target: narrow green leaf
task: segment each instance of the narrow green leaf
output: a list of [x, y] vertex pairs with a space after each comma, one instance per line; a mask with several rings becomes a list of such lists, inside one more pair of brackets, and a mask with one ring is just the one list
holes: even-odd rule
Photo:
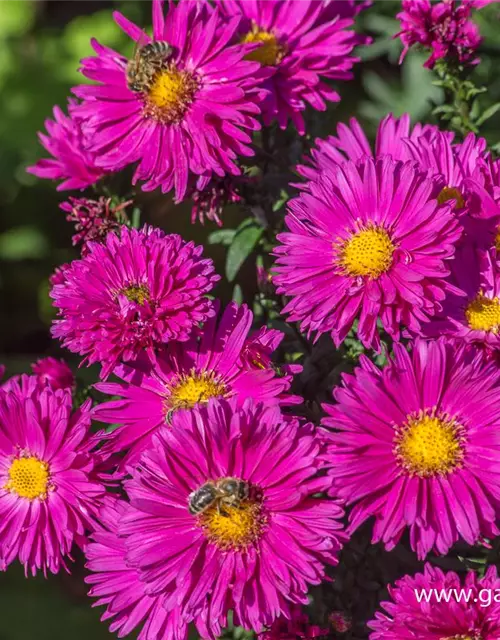
[[258, 226], [253, 220], [252, 223], [240, 227], [234, 236], [233, 240], [229, 248], [226, 261], [226, 277], [231, 283], [235, 278], [241, 266], [254, 249], [261, 237], [263, 232], [263, 228]]
[[477, 118], [476, 123], [479, 127], [480, 126], [487, 120], [497, 113], [500, 109], [500, 102], [498, 102], [486, 109], [482, 114], [482, 115]]
[[214, 245], [217, 244], [221, 244], [228, 247], [231, 243], [236, 233], [236, 229], [222, 229], [213, 232], [209, 234], [207, 238], [208, 244]]

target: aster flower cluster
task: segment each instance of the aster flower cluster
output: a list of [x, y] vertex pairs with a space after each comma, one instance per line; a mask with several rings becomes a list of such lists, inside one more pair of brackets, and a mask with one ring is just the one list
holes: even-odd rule
[[[500, 164], [479, 134], [460, 137], [439, 127], [388, 114], [379, 125], [373, 146], [355, 117], [306, 152], [289, 181], [295, 196], [266, 208], [264, 188], [278, 173], [266, 172], [275, 155], [268, 145], [284, 128], [303, 141], [307, 110], [323, 111], [340, 98], [335, 81], [351, 78], [356, 46], [370, 40], [354, 31], [354, 19], [367, 3], [350, 0], [183, 0], [166, 4], [153, 0], [152, 37], [117, 11], [113, 20], [136, 45], [131, 59], [93, 39], [94, 56], [82, 60], [80, 71], [89, 81], [74, 88], [67, 117], [57, 107], [41, 142], [53, 157], [28, 169], [37, 176], [63, 180], [57, 189], [96, 189], [60, 205], [75, 228], [72, 245], [81, 245], [78, 258], [59, 266], [49, 282], [55, 313], [51, 334], [84, 366], [93, 366], [93, 384], [84, 388], [65, 361], [48, 356], [32, 364], [32, 375], [15, 375], [0, 384], [0, 570], [19, 560], [27, 573], [69, 571], [76, 547], [84, 553], [90, 594], [112, 633], [147, 640], [187, 640], [195, 629], [202, 640], [216, 640], [232, 625], [242, 627], [262, 640], [312, 639], [353, 633], [361, 625], [337, 599], [315, 600], [338, 579], [339, 564], [362, 527], [383, 554], [403, 544], [424, 566], [423, 573], [400, 575], [370, 618], [365, 636], [373, 640], [491, 640], [500, 638], [500, 603], [483, 610], [478, 593], [500, 588], [496, 570], [446, 574], [428, 560], [431, 554], [446, 556], [457, 546], [494, 545], [500, 534]], [[259, 255], [253, 304], [240, 286], [229, 304], [215, 298], [220, 277], [202, 245], [128, 217], [129, 193], [115, 197], [105, 181], [133, 164], [132, 187], [191, 200], [193, 218], [222, 225], [226, 205], [239, 203], [255, 215], [236, 229], [216, 230], [220, 237], [234, 239], [227, 256], [241, 265], [256, 247]], [[442, 58], [472, 64], [480, 36], [468, 19], [475, 2], [403, 2], [402, 36], [406, 49], [418, 42], [434, 50], [427, 66]], [[460, 590], [463, 585], [474, 596], [462, 602], [417, 599], [418, 590]], [[346, 356], [353, 342], [361, 354], [354, 366]]]

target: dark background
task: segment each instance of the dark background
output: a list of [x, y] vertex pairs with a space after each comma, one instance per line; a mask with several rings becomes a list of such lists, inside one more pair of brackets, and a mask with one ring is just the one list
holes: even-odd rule
[[[92, 36], [130, 56], [132, 45], [111, 20], [111, 8], [119, 8], [131, 19], [146, 27], [150, 23], [150, 2], [69, 1], [22, 1], [0, 0], [0, 363], [7, 365], [8, 375], [28, 370], [31, 362], [44, 355], [62, 355], [48, 333], [53, 314], [48, 294], [48, 278], [56, 266], [77, 257], [77, 251], [71, 247], [72, 230], [58, 206], [68, 194], [57, 193], [53, 184], [39, 180], [25, 172], [25, 167], [45, 155], [35, 136], [55, 104], [65, 106], [70, 87], [82, 81], [77, 71], [79, 59], [91, 53], [89, 41]], [[397, 116], [408, 110], [415, 120], [431, 120], [432, 107], [442, 101], [442, 90], [432, 85], [433, 75], [422, 67], [425, 56], [413, 53], [399, 68], [400, 43], [390, 37], [399, 30], [395, 17], [401, 3], [390, 0], [375, 0], [374, 5], [359, 19], [359, 27], [374, 36], [375, 43], [361, 52], [365, 64], [356, 66], [356, 79], [339, 87], [344, 100], [324, 114], [310, 114], [310, 124], [316, 136], [333, 132], [337, 122], [355, 115], [372, 135], [379, 120], [392, 110]], [[26, 580], [18, 566], [0, 575], [0, 640], [74, 640], [110, 638], [106, 626], [98, 623], [98, 612], [91, 609], [84, 584], [81, 562], [77, 562], [73, 575]], [[217, 228], [212, 223], [191, 225], [189, 204], [174, 206], [166, 196], [152, 194], [138, 198], [143, 214], [142, 220], [203, 243], [223, 274], [225, 247], [206, 244], [206, 235]], [[477, 15], [485, 41], [480, 54], [483, 61], [473, 76], [478, 84], [485, 83], [489, 90], [483, 98], [485, 106], [500, 99], [500, 36], [499, 7], [490, 6]], [[250, 301], [256, 289], [254, 262], [247, 260], [237, 278], [245, 299]], [[492, 144], [500, 141], [500, 120], [496, 117], [491, 119], [482, 132]], [[233, 229], [246, 214], [237, 206], [224, 213], [225, 226]], [[216, 294], [226, 299], [231, 297], [234, 286], [222, 281]], [[78, 374], [91, 380], [91, 374], [86, 370]], [[64, 353], [76, 368], [79, 361]]]

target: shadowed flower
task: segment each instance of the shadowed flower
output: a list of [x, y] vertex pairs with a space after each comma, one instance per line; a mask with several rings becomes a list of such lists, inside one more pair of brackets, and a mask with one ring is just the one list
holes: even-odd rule
[[476, 52], [482, 40], [477, 25], [470, 20], [472, 10], [489, 3], [482, 0], [463, 0], [459, 2], [455, 0], [445, 0], [431, 4], [431, 0], [402, 0], [403, 11], [396, 15], [401, 24], [401, 31], [394, 37], [400, 37], [404, 47], [400, 60], [401, 63], [408, 51], [413, 45], [418, 44], [427, 49], [431, 49], [431, 55], [424, 65], [428, 68], [433, 68], [436, 62], [441, 59], [466, 65], [476, 65], [479, 61]]
[[[411, 576], [405, 576], [396, 582], [394, 587], [389, 587], [390, 600], [380, 603], [383, 611], [376, 614], [375, 619], [369, 622], [368, 627], [374, 630], [369, 635], [370, 640], [463, 640], [497, 640], [500, 636], [500, 605], [496, 595], [500, 593], [500, 580], [495, 567], [489, 567], [482, 579], [473, 571], [468, 572], [463, 582], [455, 572], [444, 572], [428, 563], [424, 566], [424, 572]], [[450, 597], [448, 602], [443, 598], [438, 601], [435, 594], [467, 594], [465, 598]], [[431, 597], [428, 602], [424, 596]]]
[[433, 196], [436, 192], [436, 182], [417, 170], [412, 162], [402, 164], [386, 156], [379, 160], [365, 159], [355, 164], [349, 161], [325, 170], [320, 181], [311, 181], [304, 192], [288, 203], [289, 210], [285, 219], [288, 231], [278, 235], [279, 245], [274, 252], [277, 257], [274, 280], [278, 292], [291, 298], [283, 311], [291, 322], [300, 321], [303, 332], [320, 334], [330, 332], [336, 346], [343, 342], [355, 319], [359, 319], [357, 334], [365, 346], [378, 348], [380, 343], [377, 325], [379, 317], [385, 330], [395, 339], [399, 339], [401, 325], [417, 334], [421, 332], [421, 324], [436, 312], [447, 290], [455, 290], [445, 279], [449, 274], [448, 261], [453, 255], [462, 231], [449, 203], [439, 204]]
[[48, 357], [39, 360], [32, 365], [32, 372], [36, 375], [38, 382], [41, 386], [49, 385], [54, 389], [72, 389], [75, 384], [75, 379], [71, 369], [64, 360], [58, 360], [52, 357]]
[[120, 383], [107, 382], [95, 385], [99, 391], [123, 398], [100, 404], [94, 408], [93, 418], [103, 422], [123, 425], [113, 431], [106, 446], [111, 452], [128, 451], [124, 463], [137, 458], [141, 451], [148, 447], [155, 432], [168, 421], [175, 410], [189, 408], [214, 398], [237, 396], [239, 405], [249, 398], [269, 404], [291, 404], [301, 401], [298, 397], [288, 395], [293, 373], [300, 371], [300, 366], [286, 366], [277, 374], [270, 356], [284, 338], [281, 332], [264, 328], [249, 338], [253, 315], [245, 305], [239, 307], [232, 302], [219, 317], [212, 317], [205, 322], [201, 336], [193, 335], [187, 343], [173, 344], [158, 353], [154, 365], [144, 356], [131, 365], [119, 365], [113, 372], [124, 381]]
[[389, 550], [398, 543], [405, 529], [409, 528], [411, 546], [422, 560], [432, 549], [444, 556], [460, 537], [473, 546], [482, 536], [489, 538], [499, 534], [496, 524], [500, 507], [500, 465], [497, 461], [500, 450], [500, 381], [497, 364], [485, 358], [482, 352], [439, 339], [434, 342], [417, 341], [410, 355], [402, 345], [395, 345], [393, 357], [381, 371], [363, 355], [354, 376], [345, 376], [344, 386], [333, 393], [338, 405], [323, 405], [328, 417], [322, 422], [336, 431], [330, 433], [332, 444], [331, 455], [333, 491], [349, 503], [357, 503], [350, 513], [351, 531], [370, 518], [374, 516], [373, 542], [382, 541]]
[[83, 259], [74, 261], [62, 272], [63, 282], [52, 286], [51, 295], [61, 317], [53, 323], [52, 333], [70, 350], [85, 356], [84, 363], [102, 362], [103, 367], [102, 376], [106, 377], [120, 360], [128, 361], [145, 352], [154, 358], [154, 348], [170, 340], [187, 341], [196, 324], [204, 321], [213, 313], [212, 302], [205, 297], [218, 279], [211, 260], [201, 258], [202, 247], [184, 242], [180, 236], [164, 234], [161, 230], [146, 226], [141, 231], [122, 227], [120, 235], [113, 233], [107, 235], [104, 243], [91, 242], [87, 245], [88, 253]]
[[424, 336], [429, 337], [445, 336], [458, 340], [482, 345], [495, 350], [500, 349], [500, 264], [493, 258], [493, 250], [489, 252], [479, 252], [467, 242], [459, 249], [452, 265], [452, 280], [466, 295], [457, 295], [450, 293], [443, 302], [442, 309], [424, 328]]
[[106, 172], [96, 165], [94, 153], [87, 150], [87, 142], [84, 137], [80, 120], [76, 116], [74, 112], [78, 102], [74, 99], [69, 101], [69, 117], [57, 106], [53, 108], [54, 120], [46, 119], [45, 124], [47, 135], [39, 132], [39, 138], [42, 144], [51, 155], [52, 159], [41, 159], [34, 165], [27, 168], [28, 172], [40, 178], [64, 181], [58, 185], [57, 190], [83, 189], [97, 182]]
[[81, 72], [99, 85], [79, 85], [72, 91], [84, 101], [77, 111], [85, 121], [85, 131], [92, 139], [92, 149], [100, 166], [107, 170], [119, 170], [128, 165], [137, 163], [133, 182], [144, 181], [143, 189], [149, 191], [161, 186], [163, 192], [174, 190], [177, 202], [184, 198], [190, 177], [239, 175], [238, 156], [252, 156], [251, 133], [260, 127], [257, 118], [265, 92], [260, 86], [269, 72], [261, 70], [258, 62], [245, 60], [243, 56], [254, 49], [254, 45], [227, 45], [237, 31], [238, 18], [226, 22], [208, 3], [185, 1], [170, 4], [164, 16], [162, 0], [153, 0], [153, 40], [119, 12], [114, 13], [115, 22], [140, 47], [156, 42], [168, 43], [172, 51], [143, 63], [142, 74], [136, 74], [137, 85], [132, 91], [127, 82], [127, 59], [93, 39], [92, 45], [98, 56], [82, 60]]
[[[336, 564], [343, 537], [341, 522], [342, 510], [335, 501], [316, 496], [329, 487], [328, 475], [317, 475], [324, 470], [323, 439], [318, 439], [314, 426], [283, 418], [278, 409], [255, 405], [249, 400], [240, 408], [235, 401], [211, 400], [208, 405], [174, 413], [171, 428], [163, 428], [155, 436], [152, 447], [143, 453], [139, 467], [130, 470], [132, 479], [124, 483], [133, 508], [123, 517], [119, 530], [125, 541], [128, 562], [137, 568], [151, 595], [164, 594], [167, 612], [179, 609], [185, 621], [194, 620], [202, 638], [220, 637], [222, 627], [226, 626], [228, 612], [232, 610], [235, 624], [260, 632], [282, 615], [289, 617], [293, 605], [306, 602], [310, 584], [319, 584], [325, 576], [325, 564]], [[238, 485], [236, 500], [207, 501], [207, 482], [217, 482], [228, 478], [235, 479]]]
[[118, 231], [121, 226], [128, 223], [128, 218], [125, 212], [126, 207], [133, 201], [121, 202], [114, 205], [111, 198], [102, 196], [97, 200], [70, 197], [68, 201], [61, 204], [60, 208], [67, 213], [66, 220], [75, 224], [75, 233], [72, 238], [73, 247], [82, 243], [82, 255], [85, 256], [88, 252], [86, 243], [90, 241], [102, 242], [110, 231]]
[[263, 119], [266, 126], [276, 119], [281, 128], [285, 129], [290, 118], [301, 135], [305, 133], [303, 113], [308, 105], [319, 111], [326, 110], [328, 101], [338, 102], [341, 96], [329, 85], [328, 80], [348, 80], [352, 78], [351, 69], [359, 59], [351, 54], [355, 46], [368, 43], [370, 39], [357, 33], [352, 29], [354, 16], [367, 4], [350, 1], [318, 2], [314, 0], [257, 0], [251, 3], [244, 0], [217, 0], [216, 4], [230, 17], [239, 17], [238, 36], [242, 43], [259, 43], [259, 47], [246, 56], [248, 60], [255, 60], [274, 72], [265, 85], [270, 91], [263, 104]]
[[259, 640], [309, 640], [328, 636], [329, 630], [310, 623], [309, 618], [303, 607], [296, 605], [291, 608], [290, 618], [280, 617], [271, 625], [270, 629], [258, 635]]
[[49, 386], [41, 389], [35, 376], [21, 376], [19, 380], [10, 379], [8, 391], [0, 389], [0, 567], [3, 571], [17, 558], [25, 566], [25, 572], [34, 574], [40, 569], [57, 573], [61, 567], [67, 569], [66, 560], [70, 555], [73, 544], [84, 545], [86, 529], [90, 527], [104, 493], [103, 487], [92, 478], [95, 466], [91, 450], [96, 440], [90, 437], [90, 401], [86, 402], [72, 415], [72, 396], [64, 389], [55, 390]]
[[164, 596], [150, 596], [146, 594], [146, 585], [140, 581], [137, 569], [131, 568], [126, 564], [126, 551], [124, 539], [118, 536], [118, 525], [130, 507], [125, 501], [108, 496], [99, 514], [99, 523], [92, 536], [92, 541], [86, 546], [87, 569], [92, 572], [86, 579], [87, 584], [92, 585], [88, 595], [98, 598], [94, 606], [105, 606], [106, 610], [100, 619], [104, 622], [110, 620], [110, 633], [117, 633], [120, 638], [127, 636], [135, 629], [142, 628], [136, 640], [157, 640], [161, 639], [184, 640], [187, 636], [187, 626], [180, 621], [176, 611], [168, 614], [163, 606]]

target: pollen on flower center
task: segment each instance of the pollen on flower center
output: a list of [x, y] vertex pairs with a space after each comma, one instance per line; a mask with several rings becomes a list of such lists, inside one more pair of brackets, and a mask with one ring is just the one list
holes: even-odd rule
[[143, 284], [139, 285], [131, 285], [120, 291], [129, 301], [137, 303], [141, 305], [150, 300], [150, 294], [149, 289], [146, 285]]
[[444, 187], [439, 194], [437, 198], [439, 204], [443, 204], [450, 200], [455, 200], [455, 208], [459, 209], [464, 207], [465, 203], [464, 199], [459, 189], [455, 187]]
[[363, 276], [377, 278], [388, 270], [392, 263], [395, 247], [385, 229], [378, 226], [371, 225], [356, 232], [340, 246], [339, 262], [345, 274], [354, 277]]
[[261, 503], [251, 500], [245, 500], [237, 506], [219, 505], [214, 505], [198, 516], [198, 523], [203, 529], [208, 539], [223, 550], [238, 549], [243, 550], [258, 541], [264, 529], [266, 518], [263, 512]]
[[145, 115], [166, 124], [179, 123], [192, 102], [199, 85], [198, 81], [191, 72], [178, 70], [175, 66], [171, 65], [157, 72], [152, 82], [145, 99]]
[[446, 416], [439, 417], [434, 411], [428, 412], [422, 411], [415, 416], [410, 416], [402, 427], [398, 427], [394, 443], [394, 450], [397, 458], [402, 467], [411, 475], [417, 475], [423, 477], [448, 474], [461, 464], [464, 453], [464, 429], [460, 424]]
[[442, 640], [482, 640], [481, 636], [476, 634], [472, 636], [470, 635], [456, 635], [452, 637], [445, 638]]
[[265, 66], [270, 66], [278, 64], [283, 58], [286, 53], [286, 47], [278, 41], [277, 37], [271, 32], [259, 29], [255, 23], [250, 31], [241, 39], [241, 43], [263, 43], [260, 47], [245, 56], [245, 60], [256, 61]]
[[36, 498], [45, 498], [47, 494], [49, 479], [49, 468], [48, 464], [33, 456], [31, 457], [22, 457], [14, 459], [9, 470], [9, 479], [4, 488], [18, 495], [18, 496], [32, 500]]
[[500, 227], [497, 227], [497, 232], [495, 236], [495, 247], [498, 252], [500, 252]]
[[468, 305], [465, 311], [466, 320], [470, 328], [474, 330], [485, 331], [491, 332], [497, 334], [500, 328], [500, 300], [496, 297], [492, 299], [486, 297], [480, 292]]
[[177, 379], [174, 383], [170, 385], [170, 395], [168, 399], [168, 409], [190, 408], [199, 403], [206, 403], [212, 398], [226, 396], [228, 391], [225, 385], [219, 380], [213, 372], [202, 372], [198, 373], [193, 370], [190, 374], [184, 375]]

